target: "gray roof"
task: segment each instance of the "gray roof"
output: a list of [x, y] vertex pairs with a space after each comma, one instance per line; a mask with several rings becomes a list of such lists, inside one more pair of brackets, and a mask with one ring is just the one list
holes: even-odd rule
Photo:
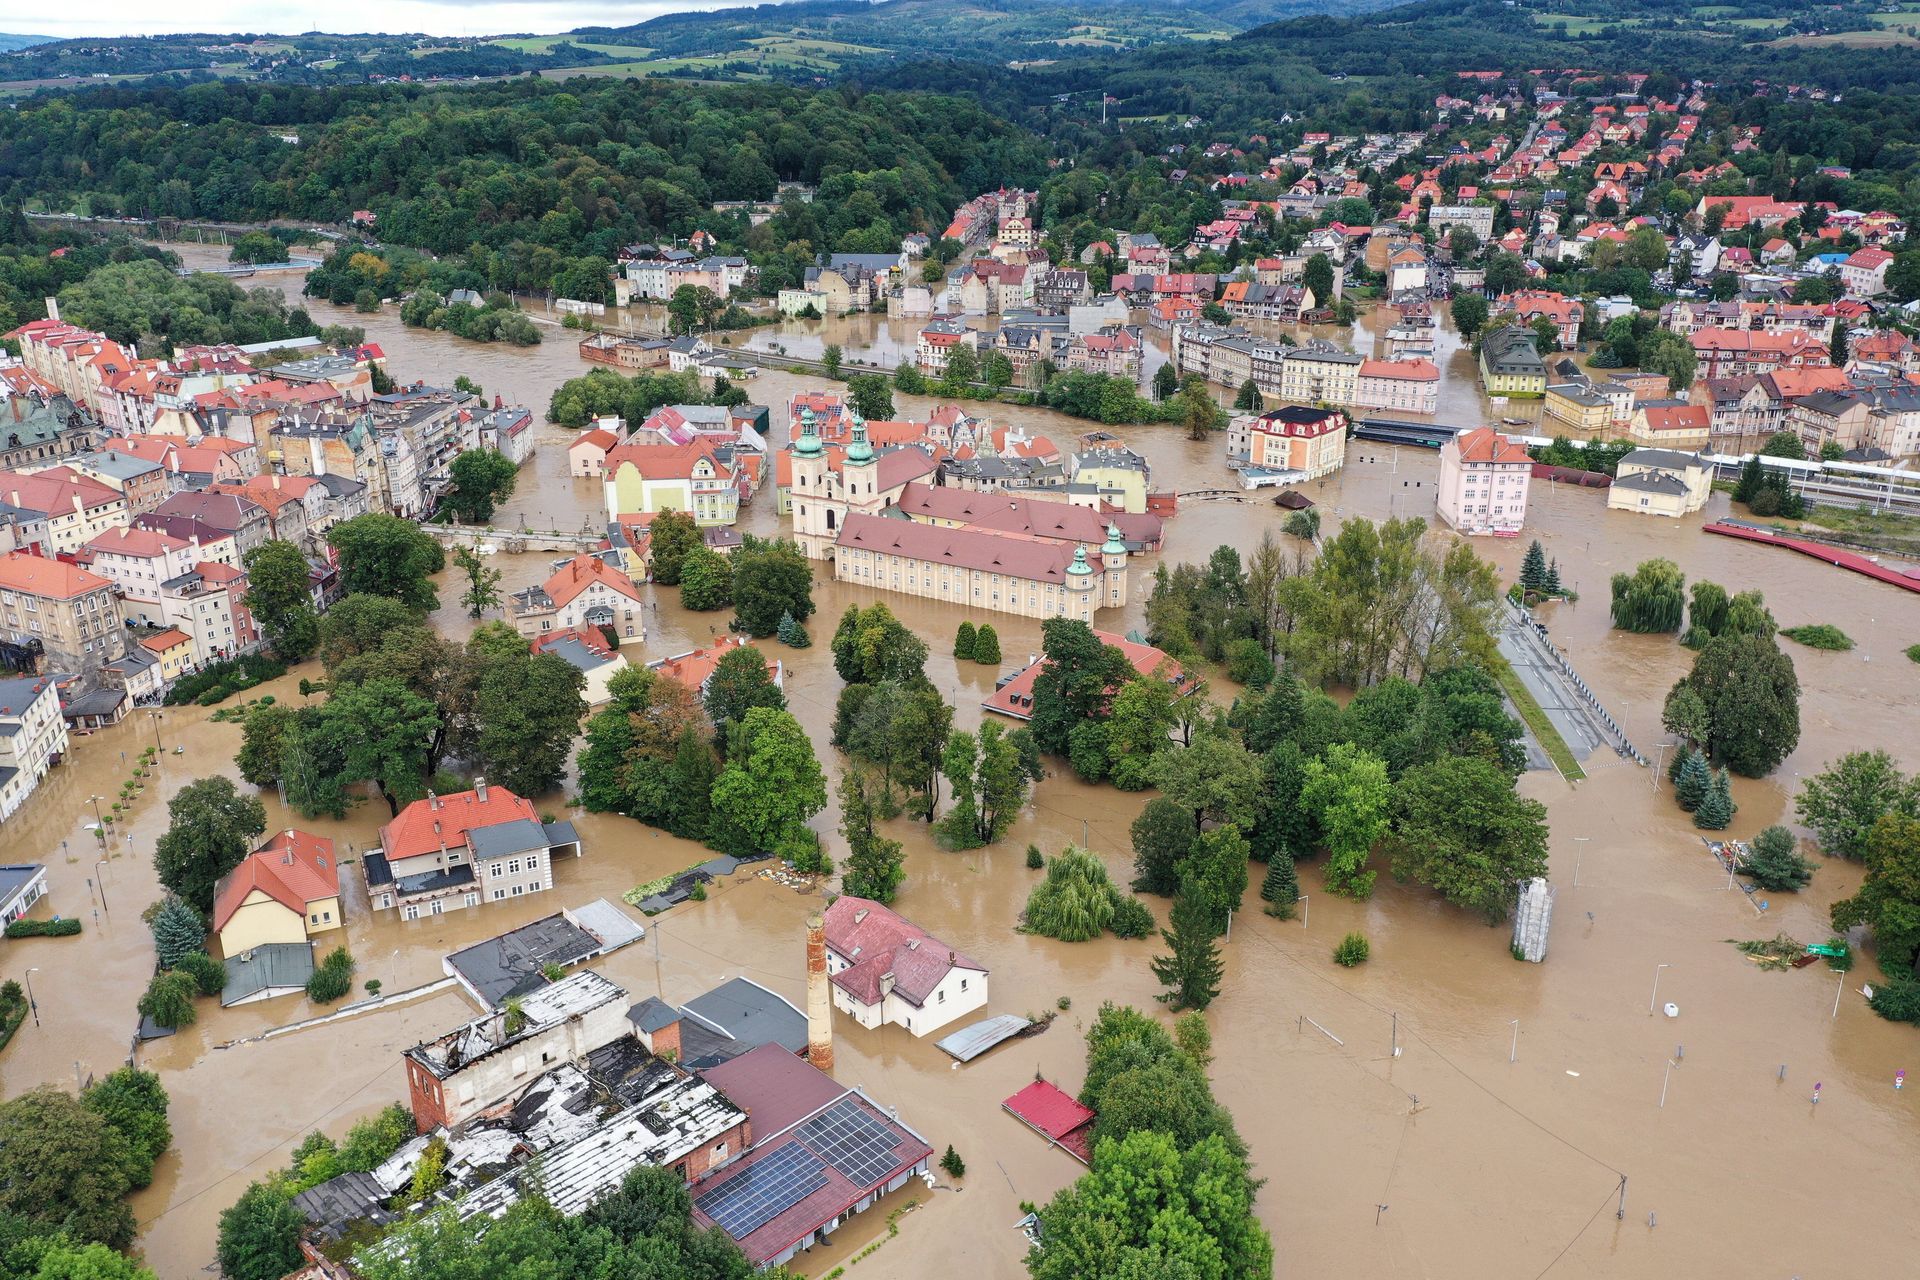
[[89, 470], [124, 481], [166, 470], [160, 463], [116, 451], [100, 451], [80, 455], [73, 460], [75, 464], [82, 464]]
[[1615, 479], [1614, 488], [1677, 496], [1685, 494], [1688, 488], [1683, 481], [1663, 471], [1638, 472]]
[[545, 645], [542, 651], [558, 656], [582, 672], [589, 672], [614, 661], [613, 655], [603, 655], [587, 647], [578, 637], [568, 636]]
[[580, 838], [571, 821], [561, 821], [542, 824], [542, 834], [548, 846], [579, 843]]
[[11, 712], [15, 714], [22, 714], [44, 690], [52, 687], [52, 681], [43, 676], [0, 679], [0, 713]]
[[565, 965], [600, 952], [603, 942], [557, 913], [447, 956], [445, 963], [486, 1003], [496, 1008], [509, 999], [547, 984], [540, 971], [547, 964]]
[[1682, 451], [1647, 448], [1633, 449], [1620, 459], [1621, 464], [1631, 464], [1651, 467], [1683, 469], [1705, 465], [1697, 455]]
[[681, 1011], [687, 1016], [682, 1028], [683, 1061], [695, 1068], [731, 1058], [767, 1043], [776, 1043], [797, 1054], [807, 1047], [807, 1017], [784, 998], [741, 976], [690, 1000]]
[[222, 1006], [231, 1006], [264, 994], [289, 993], [304, 986], [315, 970], [310, 943], [283, 943], [262, 945], [225, 960], [228, 978], [220, 996]]
[[548, 842], [539, 822], [525, 818], [469, 829], [468, 838], [476, 856], [482, 858], [498, 858], [547, 848]]
[[629, 1009], [627, 1016], [637, 1029], [649, 1034], [680, 1020], [679, 1011], [657, 997], [647, 997]]
[[68, 718], [111, 715], [128, 699], [124, 688], [98, 688], [76, 696], [63, 705], [63, 714]]
[[43, 864], [29, 863], [25, 864], [0, 865], [0, 907], [7, 905], [37, 879], [44, 876], [46, 868]]
[[388, 1194], [370, 1173], [356, 1171], [340, 1175], [296, 1195], [291, 1202], [313, 1228], [313, 1234], [325, 1241], [337, 1240], [348, 1227], [364, 1219], [380, 1227], [396, 1220], [383, 1206]]

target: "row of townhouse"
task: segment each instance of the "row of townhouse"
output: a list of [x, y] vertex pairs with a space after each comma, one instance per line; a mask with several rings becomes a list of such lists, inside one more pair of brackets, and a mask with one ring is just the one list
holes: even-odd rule
[[1286, 402], [1430, 414], [1438, 410], [1439, 369], [1429, 360], [1372, 360], [1315, 338], [1296, 346], [1257, 338], [1243, 331], [1204, 325], [1187, 325], [1174, 329], [1173, 359], [1180, 374], [1197, 374], [1219, 385], [1237, 387], [1250, 380], [1262, 395]]

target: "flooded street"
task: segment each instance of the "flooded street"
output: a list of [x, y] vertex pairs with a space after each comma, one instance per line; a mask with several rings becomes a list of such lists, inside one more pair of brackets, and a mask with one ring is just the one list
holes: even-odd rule
[[[1775, 895], [1764, 920], [1718, 871], [1663, 779], [1601, 752], [1579, 785], [1535, 772], [1521, 785], [1549, 806], [1557, 913], [1545, 964], [1512, 961], [1506, 935], [1386, 877], [1365, 904], [1323, 895], [1317, 865], [1302, 866], [1306, 922], [1268, 919], [1253, 894], [1234, 921], [1222, 994], [1211, 1010], [1216, 1090], [1251, 1147], [1280, 1274], [1457, 1277], [1824, 1277], [1902, 1275], [1920, 1243], [1910, 1192], [1920, 1153], [1920, 1099], [1892, 1089], [1895, 1070], [1920, 1066], [1920, 1031], [1880, 1020], [1856, 993], [1875, 966], [1856, 967], [1833, 1015], [1837, 977], [1825, 968], [1763, 973], [1722, 940], [1777, 934], [1823, 940], [1828, 904], [1857, 887], [1858, 868], [1824, 861], [1807, 892]], [[992, 1012], [1037, 1015], [1071, 1001], [1051, 1029], [963, 1067], [897, 1026], [873, 1032], [836, 1020], [836, 1078], [865, 1088], [941, 1148], [952, 1141], [970, 1168], [961, 1188], [912, 1185], [795, 1264], [818, 1277], [885, 1235], [885, 1210], [919, 1202], [863, 1273], [1012, 1280], [1025, 1275], [1015, 1220], [1081, 1171], [998, 1108], [1037, 1072], [1073, 1091], [1083, 1078], [1083, 1029], [1106, 998], [1156, 1010], [1151, 940], [1065, 944], [1012, 931], [1030, 884], [1023, 850], [1087, 841], [1122, 882], [1131, 877], [1127, 827], [1147, 799], [1055, 775], [1042, 782], [1012, 833], [992, 849], [948, 854], [905, 819], [889, 825], [909, 853], [898, 910], [992, 968]], [[1702, 535], [1698, 516], [1678, 523], [1607, 511], [1598, 491], [1537, 489], [1527, 525], [1583, 599], [1543, 615], [1590, 686], [1643, 750], [1661, 739], [1660, 701], [1692, 657], [1671, 638], [1618, 635], [1608, 626], [1607, 578], [1655, 555], [1736, 591], [1759, 587], [1782, 625], [1835, 622], [1859, 642], [1850, 654], [1787, 645], [1803, 683], [1801, 746], [1769, 780], [1735, 780], [1735, 837], [1790, 818], [1796, 781], [1845, 751], [1882, 746], [1914, 770], [1920, 670], [1899, 652], [1920, 639], [1920, 604], [1893, 588], [1764, 547]], [[225, 1010], [201, 1000], [199, 1022], [138, 1052], [172, 1092], [175, 1144], [135, 1203], [146, 1258], [163, 1280], [201, 1276], [210, 1266], [219, 1213], [315, 1127], [333, 1134], [405, 1093], [399, 1051], [472, 1015], [451, 991], [270, 1040], [219, 1047], [312, 1014], [303, 996]], [[231, 775], [241, 732], [199, 708], [167, 708], [157, 726], [167, 753], [97, 873], [88, 796], [113, 794], [156, 727], [144, 714], [84, 740], [0, 835], [0, 860], [48, 863], [52, 909], [87, 921], [82, 937], [0, 943], [0, 980], [33, 968], [40, 1013], [0, 1055], [0, 1094], [110, 1070], [124, 1062], [153, 951], [138, 912], [158, 895], [150, 856], [171, 792], [198, 775]], [[441, 956], [471, 941], [703, 861], [705, 849], [627, 820], [584, 813], [558, 791], [534, 802], [578, 824], [586, 856], [558, 866], [555, 893], [412, 922], [371, 915], [351, 869], [345, 944], [388, 994], [439, 979]], [[743, 871], [649, 923], [660, 943], [636, 945], [593, 966], [632, 992], [680, 1002], [741, 974], [803, 1004], [802, 922], [821, 902]], [[839, 685], [826, 641], [845, 606], [881, 598], [931, 645], [928, 675], [972, 728], [999, 671], [948, 656], [962, 610], [821, 581], [809, 650], [765, 646], [788, 665], [787, 696], [833, 779], [839, 762], [825, 744]], [[531, 349], [484, 346], [311, 302], [317, 321], [364, 325], [398, 379], [468, 377], [541, 415], [558, 382], [585, 371], [568, 330]], [[1354, 443], [1344, 471], [1307, 487], [1332, 533], [1343, 517], [1432, 516], [1436, 455]], [[537, 452], [497, 523], [566, 530], [600, 522], [598, 483], [566, 478], [565, 430], [543, 424]], [[1168, 527], [1166, 560], [1198, 560], [1223, 541], [1247, 550], [1286, 513], [1254, 497], [1186, 504]], [[1154, 464], [1156, 487], [1192, 491], [1230, 484], [1220, 446], [1151, 426], [1118, 430]], [[920, 323], [867, 316], [754, 331], [800, 355], [808, 342], [909, 347]], [[675, 590], [650, 587], [648, 657], [706, 644], [728, 615], [683, 612]], [[266, 793], [269, 829], [299, 824], [333, 837], [344, 859], [375, 841], [386, 805], [363, 801], [344, 822], [301, 822]], [[1442, 422], [1484, 415], [1468, 354], [1443, 333]], [[980, 405], [983, 416], [1044, 431], [1063, 446], [1092, 425], [1038, 409]], [[766, 370], [747, 385], [784, 441], [786, 397], [820, 381]], [[993, 615], [1010, 672], [1039, 647], [1037, 622]], [[495, 556], [508, 591], [544, 578], [550, 555]], [[1330, 949], [1350, 928], [1368, 933], [1374, 958], [1354, 971], [1332, 965]], [[771, 491], [756, 496], [741, 525], [755, 534], [779, 531]], [[1528, 539], [1476, 543], [1511, 579]], [[471, 629], [444, 579], [438, 624], [455, 635]], [[1144, 586], [1129, 609], [1097, 620], [1109, 631], [1143, 627]], [[898, 418], [924, 417], [937, 400], [895, 395]], [[1657, 964], [1660, 999], [1680, 1005], [1677, 1021], [1648, 1012]], [[290, 701], [311, 663], [263, 690]], [[108, 895], [97, 926], [87, 878]]]

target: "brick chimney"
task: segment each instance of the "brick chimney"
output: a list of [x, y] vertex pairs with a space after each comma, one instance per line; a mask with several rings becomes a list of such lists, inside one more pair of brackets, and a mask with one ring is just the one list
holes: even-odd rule
[[651, 1051], [657, 1055], [678, 1063], [682, 1055], [681, 1032], [681, 1022], [677, 1017], [674, 1021], [655, 1030], [649, 1038]]
[[833, 1066], [833, 1050], [831, 1024], [831, 1011], [823, 917], [818, 913], [812, 913], [807, 920], [807, 973], [808, 1061], [819, 1070], [831, 1073]]
[[486, 779], [482, 776], [475, 779], [475, 794], [477, 802], [484, 805], [488, 802], [488, 788]]

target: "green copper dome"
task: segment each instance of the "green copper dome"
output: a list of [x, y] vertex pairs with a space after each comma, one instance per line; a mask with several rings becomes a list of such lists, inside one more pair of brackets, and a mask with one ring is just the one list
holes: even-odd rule
[[803, 407], [800, 417], [800, 433], [793, 443], [793, 451], [796, 456], [812, 458], [820, 456], [824, 448], [819, 437], [814, 412], [808, 407]]
[[1114, 555], [1125, 554], [1127, 550], [1122, 539], [1121, 534], [1116, 524], [1110, 523], [1107, 530], [1107, 540], [1101, 549], [1102, 555]]
[[1085, 546], [1080, 546], [1075, 549], [1074, 560], [1066, 571], [1069, 575], [1080, 576], [1090, 576], [1095, 572], [1088, 563]]
[[848, 463], [855, 464], [870, 462], [874, 456], [869, 440], [866, 422], [858, 413], [852, 413], [851, 418], [851, 441], [848, 447], [846, 457]]

